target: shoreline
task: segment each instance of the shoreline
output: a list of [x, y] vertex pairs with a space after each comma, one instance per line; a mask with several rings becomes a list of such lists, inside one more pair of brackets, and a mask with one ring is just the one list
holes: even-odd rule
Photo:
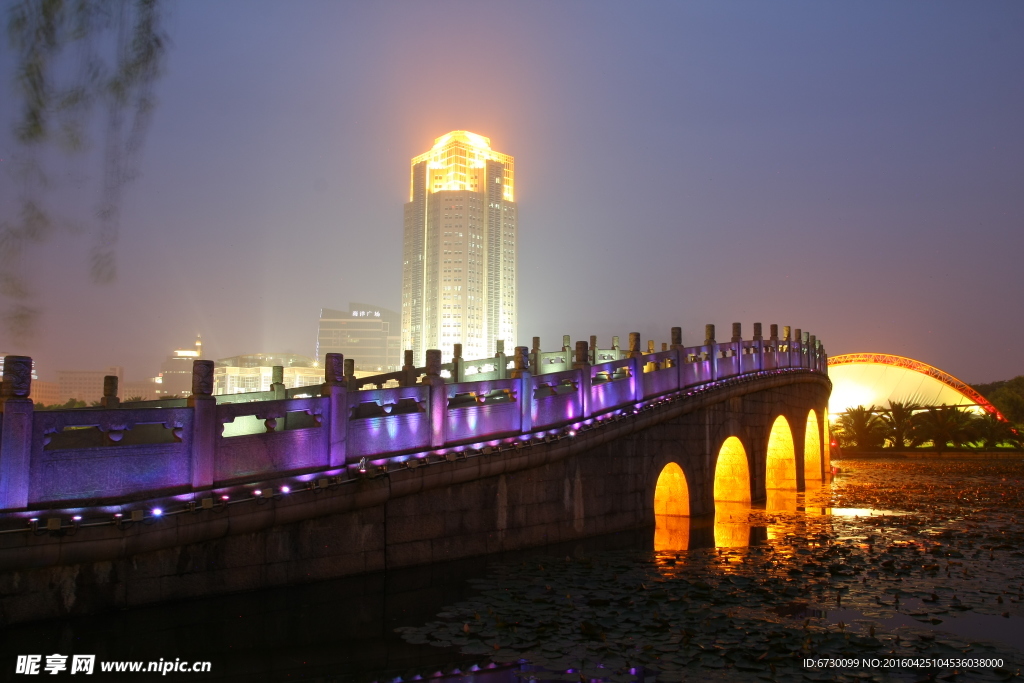
[[836, 462], [844, 460], [869, 459], [934, 459], [938, 460], [955, 459], [1024, 459], [1024, 450], [965, 451], [947, 451], [939, 452], [928, 450], [885, 450], [881, 451], [857, 451], [845, 452], [840, 455], [831, 457], [831, 461]]

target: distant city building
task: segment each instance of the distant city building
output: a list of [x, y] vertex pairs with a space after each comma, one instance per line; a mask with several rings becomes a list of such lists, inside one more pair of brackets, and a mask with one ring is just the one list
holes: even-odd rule
[[180, 397], [190, 397], [192, 387], [192, 371], [193, 361], [202, 358], [202, 345], [201, 338], [198, 334], [193, 348], [176, 349], [161, 365], [159, 374], [154, 380], [155, 398]]
[[465, 131], [453, 131], [436, 139], [431, 150], [412, 159], [410, 197], [404, 212], [401, 348], [413, 350], [416, 364], [424, 362], [426, 348], [440, 349], [444, 358], [451, 357], [454, 343], [462, 343], [464, 358], [482, 358], [494, 354], [495, 340], [502, 339], [514, 346], [517, 338], [516, 285], [517, 231], [517, 208], [514, 195], [514, 157], [491, 150], [489, 138]]
[[38, 380], [33, 379], [31, 386], [29, 398], [35, 403], [47, 406], [60, 404], [60, 391], [58, 383]]
[[399, 313], [380, 307], [357, 303], [350, 303], [350, 310], [321, 309], [318, 332], [316, 355], [321, 366], [327, 353], [341, 353], [354, 360], [356, 370], [374, 373], [392, 372], [400, 369], [402, 362], [400, 330], [401, 317]]
[[292, 353], [259, 353], [241, 355], [217, 360], [214, 369], [214, 394], [219, 395], [271, 390], [273, 366], [283, 366], [283, 383], [286, 388], [290, 388], [321, 385], [324, 381], [323, 370], [312, 358]]
[[87, 404], [99, 401], [103, 395], [104, 377], [108, 375], [117, 376], [120, 385], [123, 375], [123, 368], [119, 366], [112, 366], [104, 370], [91, 371], [83, 370], [57, 370], [59, 398], [58, 402], [62, 404], [71, 399], [83, 401]]
[[286, 368], [291, 367], [313, 367], [317, 364], [312, 358], [303, 355], [287, 352], [289, 353], [264, 353], [244, 354], [216, 360], [214, 366], [235, 367], [243, 368], [282, 366]]
[[124, 401], [134, 398], [145, 400], [155, 400], [159, 398], [158, 390], [163, 385], [156, 382], [158, 378], [150, 378], [145, 380], [133, 382], [125, 382], [119, 386], [119, 396]]

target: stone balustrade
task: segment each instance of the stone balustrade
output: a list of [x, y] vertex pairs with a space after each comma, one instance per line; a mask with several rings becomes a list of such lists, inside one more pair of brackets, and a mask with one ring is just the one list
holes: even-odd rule
[[632, 332], [625, 350], [616, 336], [610, 349], [596, 349], [596, 337], [572, 345], [566, 336], [560, 351], [541, 352], [539, 339], [507, 356], [501, 341], [492, 359], [462, 360], [460, 347], [450, 363], [442, 364], [439, 351], [427, 351], [427, 366], [414, 368], [410, 352], [401, 371], [356, 380], [350, 359], [327, 354], [324, 385], [287, 389], [277, 380], [270, 391], [213, 397], [213, 362], [194, 361], [192, 395], [189, 399], [118, 403], [116, 380], [106, 382], [100, 408], [35, 411], [30, 400], [31, 358], [7, 355], [0, 392], [0, 510], [7, 512], [110, 503], [197, 492], [288, 474], [303, 474], [365, 466], [415, 465], [417, 460], [465, 449], [483, 449], [508, 440], [546, 438], [672, 395], [691, 393], [730, 380], [772, 372], [805, 371], [827, 373], [827, 358], [820, 341], [804, 333], [772, 325], [769, 339], [762, 338], [760, 324], [755, 324], [753, 339], [743, 340], [739, 324], [734, 324], [730, 342], [716, 342], [714, 325], [708, 325], [702, 346], [683, 347], [679, 328], [672, 328], [671, 343], [642, 351], [640, 335]]

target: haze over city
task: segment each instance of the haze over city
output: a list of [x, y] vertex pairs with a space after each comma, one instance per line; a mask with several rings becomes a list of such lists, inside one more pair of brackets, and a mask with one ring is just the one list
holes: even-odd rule
[[[1024, 78], [1024, 7], [1018, 3], [838, 4], [801, 3], [627, 4], [614, 3], [410, 4], [222, 2], [171, 4], [166, 28], [171, 41], [136, 179], [125, 188], [115, 283], [91, 284], [88, 260], [99, 177], [98, 136], [86, 154], [47, 156], [54, 179], [48, 205], [74, 225], [27, 254], [24, 264], [40, 313], [34, 336], [21, 344], [0, 329], [0, 349], [35, 357], [43, 380], [59, 369], [99, 369], [120, 364], [131, 379], [152, 376], [163, 357], [202, 333], [206, 358], [277, 350], [314, 355], [319, 311], [360, 301], [399, 310], [403, 205], [409, 198], [409, 161], [449, 130], [473, 130], [516, 159], [519, 345], [539, 334], [545, 347], [557, 347], [563, 333], [575, 339], [638, 332], [661, 343], [678, 324], [686, 344], [699, 343], [704, 323], [773, 323], [798, 325], [821, 338], [830, 354], [878, 351], [917, 358], [974, 383], [1024, 375], [1021, 251], [1024, 246]], [[10, 132], [17, 115], [10, 44], [0, 45], [5, 97], [0, 98], [0, 221], [11, 220], [17, 192], [10, 168], [20, 153]]]

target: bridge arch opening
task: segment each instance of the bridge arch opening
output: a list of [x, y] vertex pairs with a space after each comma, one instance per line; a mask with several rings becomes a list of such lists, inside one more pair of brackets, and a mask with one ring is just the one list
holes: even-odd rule
[[797, 475], [795, 449], [791, 428], [786, 418], [780, 414], [774, 422], [768, 439], [765, 482], [766, 494], [766, 509], [795, 512], [797, 505]]
[[830, 428], [831, 420], [827, 406], [824, 412], [823, 431], [824, 436], [823, 445], [823, 469], [825, 477], [828, 478], [831, 476], [831, 446], [832, 440]]
[[768, 440], [766, 466], [765, 488], [780, 490], [797, 490], [795, 448], [789, 423], [783, 415], [779, 415], [774, 422]]
[[741, 547], [749, 545], [750, 533], [749, 515], [751, 498], [749, 465], [746, 452], [740, 440], [735, 436], [727, 438], [721, 447], [716, 461], [714, 483], [715, 518], [714, 523], [714, 538], [716, 547]]
[[822, 445], [817, 417], [813, 408], [808, 414], [805, 430], [804, 449], [804, 469], [805, 489], [813, 485], [820, 485], [823, 476], [822, 461]]
[[688, 486], [684, 472], [678, 463], [670, 462], [662, 470], [656, 483], [654, 503], [655, 519], [655, 536], [654, 545], [656, 551], [683, 551], [689, 549], [690, 510]]
[[747, 454], [740, 440], [734, 436], [727, 438], [720, 449], [716, 462], [714, 481], [714, 500], [716, 504], [720, 502], [736, 502], [749, 504], [751, 500], [750, 489], [750, 478]]
[[654, 504], [656, 516], [666, 515], [671, 516], [689, 516], [689, 493], [685, 474], [680, 466], [674, 462], [669, 462], [663, 469], [658, 478], [655, 490], [655, 499]]

